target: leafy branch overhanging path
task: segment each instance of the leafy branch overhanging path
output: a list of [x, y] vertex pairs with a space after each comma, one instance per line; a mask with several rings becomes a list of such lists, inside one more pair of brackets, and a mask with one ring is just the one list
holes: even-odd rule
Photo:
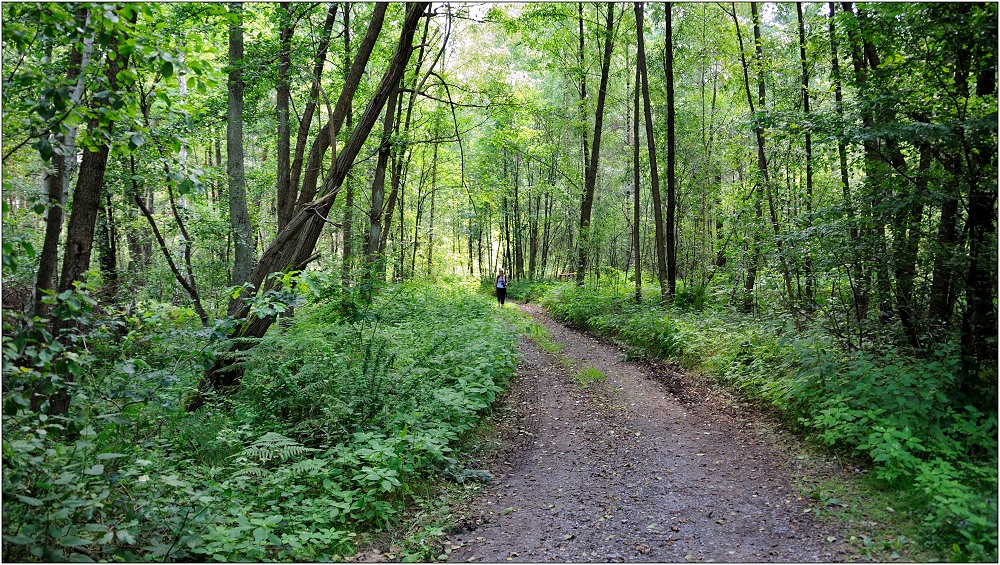
[[[522, 359], [510, 395], [496, 416], [503, 444], [490, 464], [496, 478], [463, 509], [463, 519], [450, 536], [452, 561], [494, 562], [617, 561], [683, 562], [688, 561], [758, 562], [767, 561], [801, 562], [842, 561], [845, 556], [838, 532], [812, 519], [808, 502], [797, 496], [790, 477], [795, 458], [769, 430], [716, 394], [682, 385], [681, 377], [666, 368], [624, 361], [618, 348], [556, 323], [536, 305], [521, 306], [564, 347], [559, 354], [544, 353], [535, 342], [520, 337]], [[595, 368], [608, 377], [603, 383], [582, 384], [574, 378], [584, 368]]]

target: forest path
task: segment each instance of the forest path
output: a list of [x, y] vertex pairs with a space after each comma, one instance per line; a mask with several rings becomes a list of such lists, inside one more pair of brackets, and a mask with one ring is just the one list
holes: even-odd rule
[[[736, 406], [724, 394], [696, 385], [687, 377], [666, 367], [622, 360], [622, 351], [613, 345], [555, 322], [535, 304], [521, 305], [563, 348], [557, 355], [544, 352], [534, 341], [519, 337], [521, 358], [516, 379], [494, 416], [500, 445], [487, 464], [496, 477], [460, 510], [461, 522], [449, 535], [452, 561], [499, 562], [515, 561], [668, 562], [701, 561], [756, 562], [776, 561], [793, 562], [844, 561], [837, 531], [812, 519], [808, 501], [797, 497], [791, 481], [797, 459], [783, 439], [749, 410]], [[575, 376], [590, 366], [607, 375], [605, 382], [580, 383]]]

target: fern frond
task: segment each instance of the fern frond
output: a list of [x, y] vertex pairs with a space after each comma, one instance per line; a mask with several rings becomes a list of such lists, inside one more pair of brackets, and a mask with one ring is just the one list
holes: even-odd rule
[[253, 464], [251, 464], [245, 467], [242, 467], [234, 473], [234, 477], [240, 478], [249, 477], [255, 477], [259, 478], [268, 476], [272, 473], [266, 469]]
[[315, 475], [325, 471], [329, 460], [310, 458], [295, 462], [288, 467], [288, 472], [294, 476], [307, 475]]
[[318, 451], [315, 449], [307, 447], [292, 439], [274, 432], [267, 432], [252, 444], [244, 449], [241, 455], [251, 460], [255, 460], [265, 464], [274, 459], [279, 459], [283, 462], [306, 453]]

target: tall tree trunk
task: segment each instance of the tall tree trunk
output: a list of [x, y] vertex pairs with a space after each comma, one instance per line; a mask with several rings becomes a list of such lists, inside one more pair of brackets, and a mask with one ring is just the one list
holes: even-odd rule
[[[314, 258], [313, 251], [337, 193], [390, 96], [397, 92], [397, 86], [408, 64], [413, 48], [413, 36], [418, 22], [423, 17], [429, 3], [415, 2], [406, 5], [406, 13], [398, 43], [379, 84], [352, 133], [339, 153], [323, 186], [322, 196], [296, 212], [285, 229], [278, 233], [262, 255], [251, 276], [250, 281], [258, 287], [264, 284], [265, 277], [272, 272], [301, 269]], [[211, 387], [218, 389], [238, 385], [243, 371], [228, 358], [217, 362], [207, 371], [199, 390], [204, 391]], [[244, 305], [235, 317], [242, 321], [233, 332], [233, 337], [261, 337], [275, 320], [271, 316], [259, 317], [251, 315], [249, 307]], [[188, 404], [188, 410], [195, 410], [204, 404], [204, 396], [199, 393]], [[345, 90], [355, 91], [357, 83], [345, 85]], [[236, 344], [236, 348], [249, 346]]]
[[595, 119], [593, 144], [585, 172], [584, 194], [581, 204], [579, 248], [577, 267], [577, 284], [582, 286], [585, 280], [588, 256], [588, 248], [590, 237], [589, 231], [598, 167], [603, 125], [604, 112], [613, 43], [614, 25], [614, 4], [610, 2], [607, 5], [607, 16], [605, 30], [605, 39], [600, 89], [598, 95]]
[[[808, 122], [810, 114], [810, 93], [809, 84], [810, 80], [806, 52], [806, 41], [802, 5], [801, 1], [796, 3], [798, 27], [800, 61], [801, 67], [801, 89], [803, 104], [803, 112]], [[807, 127], [805, 133], [806, 181], [805, 206], [807, 218], [807, 230], [811, 223], [813, 192], [813, 161], [811, 128]], [[812, 309], [814, 300], [812, 264], [812, 253], [809, 238], [807, 238], [804, 262], [804, 268], [806, 280], [806, 299], [810, 309]]]
[[[234, 248], [234, 259], [232, 277], [229, 285], [236, 286], [248, 282], [253, 266], [254, 242], [246, 197], [246, 185], [244, 169], [243, 126], [243, 88], [242, 67], [244, 62], [243, 49], [243, 9], [241, 3], [231, 3], [230, 9], [238, 19], [238, 23], [231, 23], [229, 27], [229, 56], [230, 68], [228, 80], [227, 127], [227, 172], [229, 187], [229, 201], [230, 227]], [[244, 291], [237, 297], [230, 300], [228, 312], [231, 316], [239, 310], [243, 301], [250, 293]]]
[[294, 32], [292, 3], [282, 1], [278, 6], [278, 14], [281, 25], [279, 35], [278, 82], [276, 92], [277, 136], [277, 226], [278, 232], [286, 225], [292, 213], [295, 199], [290, 186], [290, 134], [289, 113], [290, 91], [291, 42]]
[[[676, 293], [677, 264], [676, 249], [676, 215], [675, 132], [675, 115], [673, 59], [672, 22], [672, 3], [665, 3], [665, 41], [664, 64], [666, 83], [667, 113], [667, 201], [665, 234], [667, 259], [667, 286], [668, 300], [672, 300]], [[648, 92], [648, 85], [644, 82], [644, 87]]]
[[[758, 122], [755, 128], [758, 150], [758, 165], [768, 204], [768, 208], [774, 234], [775, 241], [789, 306], [794, 310], [792, 305], [794, 298], [790, 274], [784, 254], [779, 222], [774, 203], [767, 163], [763, 123]], [[755, 52], [757, 61], [758, 81], [758, 108], [762, 113], [765, 109], [765, 79], [760, 24], [760, 19], [755, 1], [750, 3], [754, 27]]]
[[[636, 303], [641, 303], [642, 295], [640, 232], [640, 203], [641, 171], [639, 139], [641, 73], [637, 55], [635, 74], [635, 86], [633, 96], [632, 148], [633, 164], [633, 190], [632, 247], [632, 252], [634, 257], [635, 299]], [[635, 3], [638, 42], [642, 42], [642, 15], [643, 8], [641, 3]]]
[[366, 249], [366, 256], [365, 261], [367, 277], [384, 277], [384, 266], [379, 259], [380, 240], [382, 231], [383, 206], [386, 169], [392, 147], [392, 134], [394, 127], [394, 119], [399, 98], [399, 90], [397, 87], [390, 96], [383, 119], [383, 131], [378, 151], [378, 155], [371, 188], [371, 207], [369, 213], [369, 234]]
[[651, 104], [648, 83], [648, 72], [644, 47], [643, 24], [644, 3], [634, 3], [638, 31], [637, 42], [637, 65], [639, 70], [643, 102], [647, 149], [650, 166], [651, 194], [653, 202], [655, 237], [655, 246], [657, 261], [657, 276], [661, 291], [661, 304], [669, 304], [670, 292], [668, 282], [666, 248], [666, 227], [663, 217], [655, 141], [651, 111]]
[[[884, 186], [890, 162], [880, 148], [878, 140], [869, 136], [863, 143], [865, 158], [865, 166], [867, 190], [865, 235], [871, 238], [869, 245], [872, 250], [870, 260], [872, 267], [864, 272], [874, 274], [875, 289], [879, 304], [880, 318], [886, 322], [891, 315], [892, 305], [888, 263], [882, 259], [887, 255], [885, 237], [885, 221], [877, 209], [879, 202], [887, 197], [891, 196], [891, 188]], [[869, 83], [868, 70], [875, 71], [879, 62], [874, 49], [859, 30], [849, 26], [848, 31], [857, 88], [859, 92], [874, 97], [873, 88]], [[879, 126], [876, 122], [876, 114], [881, 118], [886, 118], [885, 112], [879, 109], [880, 104], [865, 104], [861, 113], [863, 126], [870, 131]], [[842, 2], [843, 11], [855, 15], [855, 24], [860, 28], [860, 20], [854, 12], [853, 2]], [[895, 145], [886, 143], [886, 149], [891, 153]], [[865, 294], [870, 297], [870, 288]], [[876, 106], [875, 112], [870, 108]]]
[[[84, 273], [89, 269], [94, 237], [94, 233], [110, 148], [109, 144], [103, 144], [95, 150], [85, 150], [83, 156], [72, 202], [72, 209], [68, 226], [61, 275], [58, 288], [59, 292], [71, 289], [74, 283], [82, 280]], [[117, 54], [119, 41], [117, 36], [112, 36], [108, 51], [109, 55], [106, 59], [106, 76], [110, 95], [95, 103], [99, 106], [111, 105], [118, 97], [118, 74], [127, 68], [130, 56]], [[101, 125], [95, 118], [90, 125], [91, 132], [98, 130]], [[107, 125], [106, 130], [110, 136], [115, 124], [111, 120]]]
[[[94, 239], [94, 234], [110, 149], [110, 145], [104, 143], [96, 149], [84, 151], [73, 196], [71, 213], [68, 226], [61, 274], [58, 287], [60, 293], [73, 288], [75, 283], [82, 281], [84, 275], [89, 268]], [[119, 37], [113, 34], [108, 45], [108, 53], [115, 53], [106, 57], [106, 77], [110, 95], [94, 103], [97, 108], [110, 105], [116, 102], [120, 95], [118, 91], [118, 73], [128, 68], [129, 55], [118, 55]], [[61, 389], [49, 398], [49, 414], [62, 415], [68, 411], [71, 399], [66, 389]], [[52, 334], [57, 336], [64, 323], [57, 319], [52, 322]], [[102, 126], [96, 117], [89, 123], [89, 129], [94, 133]], [[109, 120], [105, 129], [110, 139], [115, 123]], [[72, 380], [72, 375], [66, 374], [63, 379]], [[134, 15], [131, 24], [135, 21]]]
[[[760, 257], [760, 240], [763, 221], [762, 199], [759, 181], [755, 186], [753, 195], [754, 201], [755, 222], [753, 229], [750, 257], [744, 287], [744, 299], [741, 307], [746, 311], [753, 310], [755, 286]], [[733, 20], [738, 41], [739, 51], [746, 95], [751, 114], [755, 114], [755, 108], [750, 88], [748, 64], [746, 60], [744, 44], [735, 3], [731, 3], [731, 16]]]
[[[347, 287], [351, 281], [351, 274], [353, 263], [353, 222], [354, 190], [350, 172], [345, 180], [345, 205], [343, 227], [342, 284]], [[344, 69], [350, 68], [351, 56], [351, 46], [350, 19], [351, 3], [346, 3], [344, 7]], [[348, 136], [353, 128], [353, 103], [349, 102], [345, 120]]]
[[[858, 247], [859, 237], [851, 194], [846, 140], [842, 133], [838, 138], [838, 149], [840, 180], [845, 208], [850, 226], [850, 240], [855, 251]], [[836, 3], [831, 1], [829, 5], [829, 30], [831, 45], [831, 78], [834, 84], [835, 104], [838, 118], [843, 122], [844, 116], [842, 82], [838, 52], [838, 43], [835, 26]], [[862, 262], [855, 258], [851, 258], [851, 271], [854, 282], [851, 286], [852, 290], [852, 300], [854, 315], [859, 324], [867, 317], [868, 302], [867, 293], [867, 284], [862, 284], [864, 277]]]
[[[586, 66], [584, 5], [581, 1], [577, 4], [578, 26], [578, 47], [577, 51], [579, 70], [579, 97], [578, 108], [580, 124], [580, 136], [581, 146], [580, 165], [586, 172], [590, 155], [587, 108], [587, 79]], [[584, 281], [584, 273], [579, 272], [576, 276], [577, 284], [582, 285]], [[572, 227], [569, 227], [569, 248], [573, 248], [573, 240]], [[578, 257], [585, 252], [582, 248], [578, 250]], [[582, 247], [583, 243], [582, 237], [577, 245]], [[567, 219], [572, 222], [572, 217]]]
[[[293, 160], [290, 167], [289, 182], [289, 197], [293, 203], [297, 201], [304, 158], [305, 147], [307, 143], [312, 120], [315, 113], [320, 93], [320, 83], [338, 7], [338, 3], [330, 3], [317, 51], [314, 58], [311, 89], [299, 123]], [[291, 207], [294, 213], [294, 203]]]
[[[76, 128], [72, 127], [64, 134], [58, 134], [54, 136], [55, 145], [62, 148], [53, 152], [50, 165], [52, 169], [45, 172], [46, 201], [44, 237], [42, 251], [39, 257], [39, 264], [34, 292], [33, 314], [45, 317], [47, 312], [42, 300], [47, 292], [57, 288], [57, 272], [59, 239], [63, 222], [63, 199], [68, 186], [71, 168], [76, 152], [74, 145], [76, 134]], [[70, 99], [71, 104], [77, 104], [81, 100], [84, 84], [84, 78], [80, 71], [88, 64], [93, 44], [93, 36], [83, 39], [84, 50], [71, 49], [66, 73], [68, 82], [76, 80], [76, 84]], [[76, 21], [79, 29], [85, 29], [89, 16], [87, 7], [79, 7], [76, 11]]]
[[[996, 129], [991, 127], [985, 131], [963, 130], [961, 148], [969, 190], [967, 228], [969, 247], [969, 263], [966, 281], [966, 306], [962, 322], [962, 353], [965, 376], [961, 388], [964, 393], [977, 400], [982, 410], [995, 412], [997, 408], [997, 380], [996, 363], [998, 351], [997, 332], [998, 316], [996, 303], [997, 295], [997, 207], [998, 195], [996, 179], [997, 172]], [[996, 102], [996, 78], [997, 44], [974, 43], [972, 37], [964, 38], [957, 51], [956, 56], [975, 60], [976, 95]], [[959, 80], [960, 96], [969, 100], [967, 80], [963, 77]], [[961, 13], [968, 14], [975, 8], [967, 4], [956, 7]], [[996, 21], [996, 12], [994, 6], [991, 20]], [[989, 9], [977, 5], [976, 10]]]

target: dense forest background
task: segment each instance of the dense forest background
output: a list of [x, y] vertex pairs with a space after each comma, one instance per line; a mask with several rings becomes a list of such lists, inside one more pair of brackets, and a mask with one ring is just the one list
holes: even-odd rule
[[[961, 559], [996, 558], [997, 316], [997, 4], [963, 3], [414, 4], [328, 3], [3, 4], [3, 55], [4, 559], [322, 559], [349, 556], [362, 533], [400, 521], [411, 503], [434, 503], [426, 478], [456, 460], [452, 449], [502, 390], [514, 367], [513, 330], [492, 315], [485, 293], [498, 267], [507, 269], [519, 298], [543, 298], [555, 315], [576, 325], [609, 332], [650, 354], [678, 359], [779, 408], [793, 427], [873, 467], [879, 484], [907, 494], [933, 545]], [[414, 557], [427, 559], [436, 524], [424, 524], [407, 538]]]

